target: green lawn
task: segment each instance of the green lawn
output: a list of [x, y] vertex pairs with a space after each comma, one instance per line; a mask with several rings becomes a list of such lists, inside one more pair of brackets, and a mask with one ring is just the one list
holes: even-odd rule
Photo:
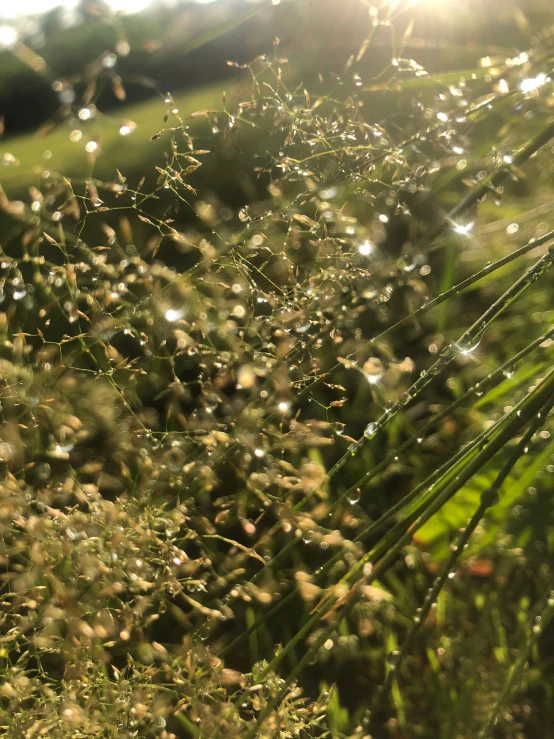
[[[90, 121], [75, 123], [63, 123], [48, 136], [25, 135], [7, 141], [0, 149], [0, 156], [12, 155], [18, 163], [5, 165], [1, 179], [2, 185], [10, 198], [23, 197], [30, 186], [39, 184], [44, 170], [59, 172], [71, 179], [87, 177], [92, 173], [101, 180], [116, 177], [116, 168], [130, 178], [139, 178], [157, 164], [161, 164], [163, 153], [167, 147], [167, 136], [151, 142], [151, 137], [164, 126], [171, 127], [172, 116], [166, 125], [163, 119], [168, 107], [163, 98], [157, 98], [137, 105], [122, 106], [119, 112], [108, 115], [98, 114]], [[185, 119], [195, 111], [222, 107], [222, 85], [213, 85], [178, 96], [173, 100], [180, 116]], [[99, 147], [93, 168], [85, 148], [86, 144], [93, 140], [97, 141]], [[121, 135], [119, 129], [130, 120], [137, 126], [130, 135]], [[81, 130], [82, 136], [77, 142], [69, 139], [74, 130]]]

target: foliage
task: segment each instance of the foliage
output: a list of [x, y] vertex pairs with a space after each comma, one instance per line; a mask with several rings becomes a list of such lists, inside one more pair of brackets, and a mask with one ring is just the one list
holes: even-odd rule
[[[484, 60], [476, 70], [430, 75], [402, 50], [409, 45], [411, 2], [369, 6], [369, 34], [339, 76], [323, 76], [314, 92], [287, 71], [279, 47], [245, 67], [252, 94], [185, 118], [168, 95], [166, 122], [152, 137], [165, 148], [152, 185], [118, 171], [103, 179], [94, 175], [99, 144], [86, 148], [92, 175], [81, 181], [45, 169], [26, 203], [3, 196], [1, 273], [2, 481], [0, 508], [2, 580], [0, 720], [5, 736], [247, 737], [544, 736], [551, 696], [552, 537], [552, 407], [554, 403], [551, 294], [554, 233], [548, 223], [552, 189], [552, 44], [545, 30], [526, 53]], [[391, 26], [401, 32], [392, 61], [381, 68], [363, 66], [366, 50], [390, 37]], [[242, 192], [227, 190], [240, 179]]]

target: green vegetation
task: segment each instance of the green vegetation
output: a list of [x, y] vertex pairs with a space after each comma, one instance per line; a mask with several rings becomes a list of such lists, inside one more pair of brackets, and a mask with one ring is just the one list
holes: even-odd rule
[[[164, 141], [150, 141], [151, 137], [162, 126], [167, 107], [162, 97], [124, 108], [124, 114], [100, 114], [85, 125], [80, 122], [74, 121], [75, 128], [58, 127], [46, 137], [29, 134], [9, 140], [5, 145], [6, 153], [16, 160], [17, 166], [9, 164], [1, 181], [5, 190], [14, 196], [22, 196], [30, 186], [39, 184], [45, 167], [74, 179], [87, 179], [94, 171], [94, 176], [104, 180], [113, 177], [116, 168], [126, 172], [131, 171], [139, 180], [143, 173], [150, 173], [161, 160], [166, 146]], [[185, 118], [197, 110], [221, 107], [222, 91], [220, 85], [175, 97], [175, 105]], [[95, 158], [93, 171], [84, 145], [89, 141], [96, 141], [101, 149]], [[124, 125], [132, 128], [131, 133], [122, 136], [119, 131]], [[72, 130], [78, 132], [71, 140]]]
[[[299, 62], [289, 70], [279, 43], [250, 64], [226, 100], [217, 88], [124, 110], [126, 118], [92, 116], [75, 142], [64, 127], [46, 139], [7, 140], [0, 220], [0, 398], [2, 418], [0, 449], [0, 724], [6, 737], [317, 738], [439, 737], [554, 737], [551, 727], [554, 591], [553, 306], [554, 223], [552, 219], [554, 49], [550, 29], [530, 33], [529, 47], [429, 74], [412, 56], [421, 11], [411, 2], [349, 3], [341, 12], [356, 25], [342, 72], [314, 80]], [[322, 17], [304, 46], [321, 45]], [[514, 3], [514, 19], [533, 24]]]

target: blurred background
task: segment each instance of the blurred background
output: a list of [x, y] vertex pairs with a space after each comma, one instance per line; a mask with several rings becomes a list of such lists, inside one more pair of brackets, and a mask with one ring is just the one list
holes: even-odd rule
[[[160, 127], [167, 108], [166, 95], [170, 91], [176, 108], [185, 115], [201, 109], [221, 108], [223, 89], [233, 98], [248, 96], [249, 73], [227, 62], [247, 63], [260, 54], [272, 54], [274, 38], [279, 37], [279, 56], [290, 59], [286, 74], [314, 90], [322, 79], [336, 74], [338, 84], [356, 84], [356, 79], [384, 75], [391, 62], [391, 51], [403, 41], [395, 24], [396, 39], [391, 27], [372, 27], [371, 4], [352, 0], [24, 0], [0, 5], [0, 115], [3, 120], [4, 187], [16, 195], [28, 188], [38, 164], [48, 158], [48, 165], [74, 177], [87, 170], [86, 144], [95, 140], [97, 176], [113, 176], [114, 166], [125, 166], [127, 176], [140, 171], [160, 154], [146, 144]], [[421, 0], [405, 12], [406, 30], [410, 25], [410, 35], [404, 45], [407, 55], [429, 71], [473, 68], [480, 61], [484, 68], [492, 55], [504, 59], [530, 47], [538, 34], [545, 33], [550, 9], [548, 0], [494, 2], [490, 0]], [[358, 54], [371, 28], [373, 37], [370, 48]]]

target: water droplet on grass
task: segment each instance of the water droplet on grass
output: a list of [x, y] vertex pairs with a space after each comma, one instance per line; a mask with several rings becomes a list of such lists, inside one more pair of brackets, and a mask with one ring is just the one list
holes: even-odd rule
[[372, 438], [377, 432], [379, 428], [379, 424], [376, 422], [369, 422], [364, 431], [364, 436], [367, 438]]

